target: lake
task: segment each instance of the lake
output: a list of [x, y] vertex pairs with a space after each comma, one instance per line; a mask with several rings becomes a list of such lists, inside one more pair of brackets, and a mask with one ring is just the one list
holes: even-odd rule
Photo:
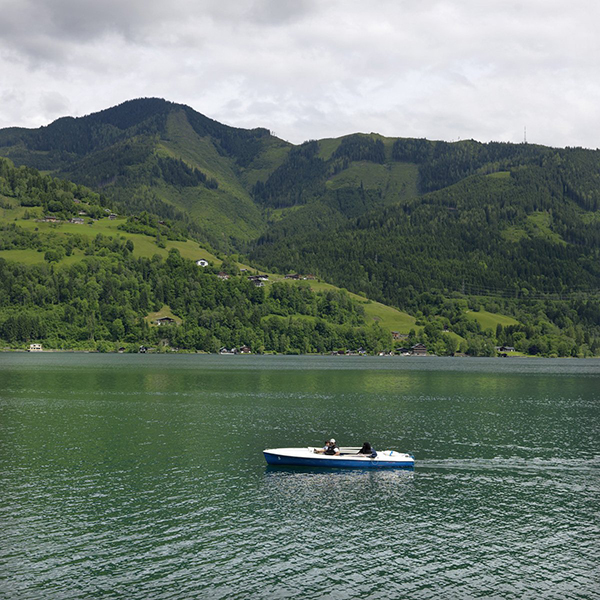
[[[0, 355], [0, 597], [21, 599], [56, 598], [315, 598], [418, 598], [600, 598], [598, 571], [600, 564], [600, 360], [157, 355], [43, 354], [5, 353]], [[367, 439], [378, 449], [394, 449], [415, 454], [416, 469], [374, 472], [357, 470], [315, 470], [267, 467], [261, 451], [269, 447], [319, 445], [332, 436], [342, 445], [358, 446]]]

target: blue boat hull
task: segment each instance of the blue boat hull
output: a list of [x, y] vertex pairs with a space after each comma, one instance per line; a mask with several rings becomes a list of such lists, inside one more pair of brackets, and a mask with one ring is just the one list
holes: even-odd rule
[[385, 468], [414, 468], [414, 461], [401, 461], [369, 459], [370, 460], [355, 460], [351, 458], [346, 459], [342, 457], [328, 459], [324, 457], [315, 458], [287, 456], [267, 452], [263, 452], [268, 465], [291, 466], [338, 468], [378, 469]]

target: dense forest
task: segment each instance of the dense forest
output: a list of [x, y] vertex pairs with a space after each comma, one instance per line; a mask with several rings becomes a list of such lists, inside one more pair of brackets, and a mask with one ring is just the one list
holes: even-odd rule
[[[346, 293], [339, 291], [313, 293], [308, 286], [293, 286], [286, 283], [272, 284], [267, 292], [244, 277], [236, 276], [224, 281], [210, 270], [201, 269], [172, 250], [166, 260], [158, 256], [137, 259], [132, 256], [133, 244], [120, 240], [98, 236], [88, 245], [84, 245], [87, 257], [79, 263], [69, 266], [42, 265], [29, 267], [0, 259], [0, 338], [8, 345], [21, 348], [25, 342], [44, 342], [46, 347], [113, 351], [122, 346], [130, 351], [138, 351], [141, 345], [160, 349], [182, 349], [217, 352], [223, 347], [231, 348], [246, 345], [254, 352], [308, 353], [363, 348], [371, 353], [391, 346], [391, 335], [380, 328], [366, 326], [361, 305], [351, 300]], [[160, 310], [166, 304], [182, 321], [181, 325], [153, 327], [145, 317], [150, 312]], [[36, 239], [20, 240], [22, 244]]]

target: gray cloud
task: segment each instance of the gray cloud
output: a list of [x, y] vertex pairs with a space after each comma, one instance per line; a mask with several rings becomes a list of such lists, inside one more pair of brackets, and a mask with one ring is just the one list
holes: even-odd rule
[[424, 136], [436, 139], [465, 139], [520, 141], [526, 124], [530, 141], [552, 145], [598, 146], [600, 123], [600, 43], [594, 27], [600, 20], [600, 6], [592, 0], [536, 0], [489, 3], [478, 0], [430, 0], [417, 3], [401, 0], [381, 0], [371, 4], [356, 0], [237, 0], [102, 0], [0, 0], [0, 100], [0, 126], [39, 126], [65, 114], [82, 115], [136, 96], [158, 96], [184, 103], [213, 118], [242, 127], [266, 126], [290, 141], [337, 136], [356, 131], [376, 131], [389, 136]]

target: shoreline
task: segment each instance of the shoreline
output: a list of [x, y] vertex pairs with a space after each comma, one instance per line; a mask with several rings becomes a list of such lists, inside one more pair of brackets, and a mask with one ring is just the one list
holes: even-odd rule
[[136, 355], [171, 356], [175, 355], [186, 356], [243, 356], [268, 357], [277, 356], [306, 357], [370, 358], [379, 358], [384, 359], [397, 358], [401, 359], [408, 358], [433, 359], [437, 358], [452, 359], [472, 359], [476, 358], [499, 359], [511, 359], [579, 360], [600, 359], [600, 356], [580, 357], [567, 356], [559, 357], [553, 357], [517, 354], [504, 356], [473, 356], [462, 354], [456, 354], [452, 356], [440, 356], [432, 354], [424, 355], [389, 354], [385, 355], [371, 354], [373, 355], [340, 354], [332, 352], [326, 353], [313, 353], [291, 354], [270, 352], [262, 353], [240, 353], [236, 354], [224, 353], [212, 353], [200, 351], [178, 351], [156, 352], [123, 352], [113, 351], [103, 352], [96, 350], [52, 349], [48, 349], [31, 351], [26, 349], [12, 349], [4, 348], [0, 350], [0, 354], [31, 354], [35, 355], [44, 354], [84, 354], [107, 355]]

